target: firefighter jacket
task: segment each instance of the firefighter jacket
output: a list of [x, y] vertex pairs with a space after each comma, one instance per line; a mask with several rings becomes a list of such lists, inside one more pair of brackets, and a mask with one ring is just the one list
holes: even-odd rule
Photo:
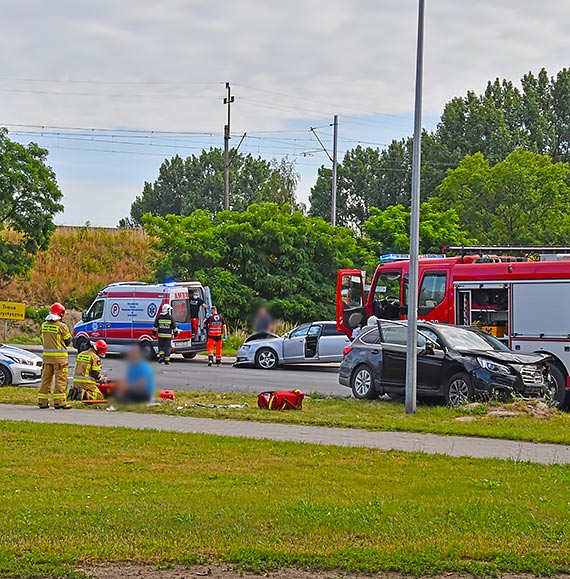
[[171, 314], [160, 314], [156, 319], [154, 325], [154, 331], [158, 333], [158, 338], [163, 338], [172, 339], [173, 335], [176, 336], [178, 333], [178, 329], [175, 321]]
[[207, 334], [208, 338], [220, 338], [222, 335], [225, 322], [224, 318], [220, 314], [215, 314], [206, 319], [205, 324], [207, 330]]
[[59, 320], [45, 320], [41, 327], [41, 337], [43, 348], [43, 364], [68, 364], [68, 352], [67, 347], [71, 340], [71, 334], [66, 324]]
[[101, 381], [101, 362], [100, 358], [93, 348], [87, 350], [78, 354], [77, 356], [73, 380], [73, 383], [79, 387], [92, 387]]

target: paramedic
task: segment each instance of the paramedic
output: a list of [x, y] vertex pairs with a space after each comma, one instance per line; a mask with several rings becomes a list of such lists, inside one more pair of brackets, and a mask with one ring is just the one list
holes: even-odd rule
[[227, 326], [223, 317], [218, 314], [216, 307], [212, 306], [210, 310], [211, 315], [206, 319], [205, 324], [207, 332], [207, 340], [208, 366], [212, 366], [214, 358], [214, 346], [216, 357], [215, 356], [216, 366], [221, 366], [222, 360], [222, 335], [225, 341], [227, 338]]
[[[45, 409], [49, 407], [49, 399], [53, 398], [54, 409], [68, 409], [72, 407], [67, 404], [68, 362], [68, 352], [67, 347], [71, 342], [71, 334], [66, 324], [62, 321], [66, 311], [63, 305], [56, 302], [50, 307], [50, 311], [41, 327], [41, 337], [43, 348], [43, 365], [41, 383], [38, 395], [38, 408]], [[55, 380], [54, 392], [52, 395], [52, 384]]]
[[77, 355], [72, 388], [67, 398], [77, 400], [103, 400], [104, 397], [98, 386], [102, 379], [101, 372], [101, 357], [105, 357], [108, 349], [107, 343], [103, 340], [98, 340], [94, 343], [91, 343], [90, 348], [83, 352], [81, 352]]
[[199, 325], [199, 319], [200, 309], [203, 308], [206, 312], [208, 308], [202, 297], [201, 299], [199, 290], [194, 290], [189, 300], [190, 311], [190, 315], [192, 327], [192, 331], [193, 335], [198, 335]]
[[173, 336], [176, 337], [178, 333], [178, 329], [175, 321], [172, 315], [172, 306], [169, 304], [163, 304], [161, 312], [157, 317], [154, 324], [153, 333], [153, 337], [158, 333], [158, 341], [159, 355], [158, 362], [167, 365], [170, 363], [171, 344]]

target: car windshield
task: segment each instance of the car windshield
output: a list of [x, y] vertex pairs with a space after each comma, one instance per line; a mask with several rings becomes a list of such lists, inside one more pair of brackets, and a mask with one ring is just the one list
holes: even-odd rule
[[472, 330], [449, 326], [442, 326], [438, 326], [438, 331], [443, 337], [447, 345], [453, 349], [464, 350], [509, 350], [506, 346], [491, 336], [484, 335]]

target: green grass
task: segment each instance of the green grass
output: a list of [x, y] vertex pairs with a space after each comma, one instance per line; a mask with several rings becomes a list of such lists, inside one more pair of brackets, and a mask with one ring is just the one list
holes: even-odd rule
[[505, 571], [547, 573], [570, 570], [570, 519], [566, 489], [570, 484], [570, 469], [565, 467], [442, 457], [345, 448], [120, 429], [0, 422], [0, 571], [5, 575], [45, 575], [84, 563], [123, 561], [158, 563], [188, 563], [221, 560], [258, 571], [285, 566], [365, 571], [396, 570], [408, 573], [471, 572], [479, 574]]
[[[160, 406], [142, 410], [148, 413], [160, 413], [184, 416], [203, 417], [335, 427], [348, 427], [374, 431], [402, 431], [448, 435], [474, 436], [566, 444], [570, 444], [570, 413], [555, 411], [550, 419], [540, 419], [525, 415], [503, 418], [486, 415], [491, 406], [480, 405], [472, 409], [452, 408], [441, 406], [420, 405], [416, 415], [406, 415], [401, 403], [379, 401], [369, 402], [350, 399], [318, 396], [309, 396], [304, 400], [303, 411], [275, 412], [258, 409], [256, 394], [176, 391], [176, 403], [165, 403]], [[5, 387], [0, 389], [0, 403], [36, 404], [36, 390], [32, 388]], [[233, 403], [248, 403], [249, 408], [237, 409], [186, 407], [185, 404], [226, 404]], [[473, 422], [461, 422], [456, 419], [471, 415]], [[103, 409], [90, 407], [91, 412]]]
[[12, 344], [29, 345], [41, 345], [41, 338], [38, 336], [23, 334], [16, 334], [9, 338], [8, 342]]

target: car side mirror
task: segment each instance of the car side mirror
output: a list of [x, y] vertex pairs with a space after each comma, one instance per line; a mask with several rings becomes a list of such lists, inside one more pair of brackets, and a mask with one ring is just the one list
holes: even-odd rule
[[427, 341], [424, 348], [424, 351], [426, 355], [433, 355], [435, 354], [435, 350], [433, 342]]
[[85, 311], [83, 311], [81, 315], [81, 318], [84, 323], [87, 319], [87, 312]]

